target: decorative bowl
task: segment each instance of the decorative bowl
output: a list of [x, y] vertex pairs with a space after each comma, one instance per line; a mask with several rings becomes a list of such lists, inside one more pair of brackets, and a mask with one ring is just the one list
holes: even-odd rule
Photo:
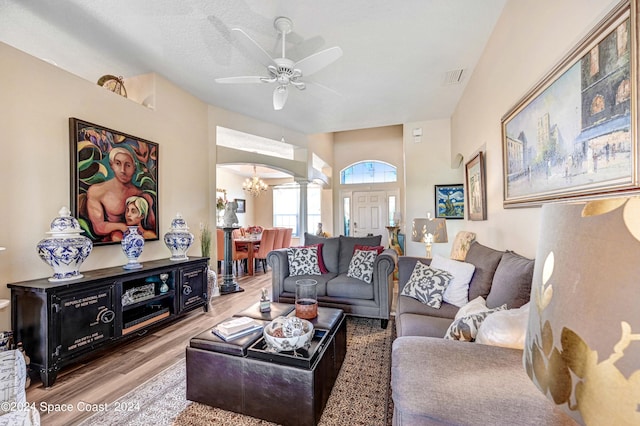
[[294, 351], [301, 348], [309, 349], [312, 338], [314, 329], [312, 322], [295, 317], [278, 317], [266, 325], [263, 330], [263, 335], [269, 351], [277, 352]]

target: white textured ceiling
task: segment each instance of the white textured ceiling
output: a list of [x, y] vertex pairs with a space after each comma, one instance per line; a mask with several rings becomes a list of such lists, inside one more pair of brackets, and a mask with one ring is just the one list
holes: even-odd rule
[[[157, 72], [207, 103], [308, 134], [373, 127], [449, 117], [453, 110], [507, 0], [134, 0], [0, 0], [0, 40], [35, 56], [53, 62], [64, 69], [92, 81], [105, 74], [133, 76], [150, 72]], [[213, 78], [243, 75], [267, 75], [262, 65], [242, 54], [230, 32], [230, 28], [241, 28], [276, 58], [280, 52], [273, 21], [279, 15], [293, 19], [293, 33], [287, 37], [287, 56], [295, 61], [326, 48], [339, 45], [344, 53], [340, 60], [307, 78], [338, 91], [340, 95], [313, 86], [302, 92], [292, 88], [286, 105], [282, 111], [273, 111], [271, 96], [273, 84], [225, 85], [215, 83]], [[461, 84], [443, 85], [446, 72], [464, 68]]]

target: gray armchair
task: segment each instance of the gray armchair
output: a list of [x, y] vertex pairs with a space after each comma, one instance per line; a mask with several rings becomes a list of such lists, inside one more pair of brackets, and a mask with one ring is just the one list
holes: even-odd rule
[[345, 237], [323, 238], [305, 233], [305, 245], [322, 244], [322, 254], [325, 265], [329, 272], [319, 275], [308, 275], [290, 276], [287, 249], [274, 250], [268, 254], [267, 261], [272, 270], [272, 298], [274, 302], [295, 303], [295, 284], [298, 279], [311, 278], [318, 281], [318, 302], [320, 306], [342, 309], [347, 315], [375, 318], [380, 318], [382, 327], [386, 328], [389, 319], [393, 297], [393, 272], [396, 267], [398, 256], [395, 250], [387, 249], [377, 256], [373, 268], [373, 278], [371, 284], [346, 275], [356, 245], [380, 246], [381, 236], [369, 237]]

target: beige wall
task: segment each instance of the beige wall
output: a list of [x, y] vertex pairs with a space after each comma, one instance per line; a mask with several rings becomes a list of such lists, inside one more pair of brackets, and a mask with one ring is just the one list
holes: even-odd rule
[[[70, 205], [69, 117], [75, 117], [159, 143], [159, 217], [160, 237], [166, 233], [175, 214], [180, 211], [192, 229], [208, 219], [209, 168], [207, 156], [201, 154], [207, 151], [207, 106], [159, 76], [155, 77], [156, 96], [154, 109], [147, 108], [4, 44], [0, 43], [0, 178], [4, 184], [0, 196], [0, 245], [8, 248], [0, 254], [0, 279], [4, 283], [50, 276], [52, 269], [38, 258], [35, 247], [49, 229], [50, 223], [61, 207]], [[126, 259], [119, 245], [97, 246], [82, 267], [81, 271], [125, 264]], [[171, 253], [160, 240], [147, 242], [141, 257], [141, 261], [169, 257]], [[9, 309], [0, 312], [0, 329], [10, 329]], [[8, 298], [10, 291], [3, 284], [0, 288], [0, 298]], [[199, 255], [199, 244], [194, 244], [190, 254]]]
[[[413, 218], [426, 217], [427, 212], [435, 217], [435, 184], [460, 184], [464, 182], [464, 172], [463, 167], [451, 168], [450, 133], [450, 123], [448, 119], [439, 120], [405, 123], [404, 128], [404, 155], [406, 190], [405, 195], [405, 205], [403, 212], [402, 232], [407, 235], [405, 247], [406, 254], [412, 256], [425, 256], [425, 247], [423, 243], [411, 241], [412, 222]], [[458, 231], [464, 228], [463, 220], [447, 220], [448, 243], [433, 244], [432, 253], [448, 257], [453, 239]], [[417, 143], [414, 139], [413, 129], [422, 129], [422, 135]]]
[[462, 153], [465, 163], [480, 149], [486, 149], [486, 163], [488, 214], [488, 221], [465, 222], [466, 229], [477, 233], [479, 241], [497, 249], [511, 249], [530, 257], [534, 257], [539, 228], [540, 208], [503, 209], [501, 117], [517, 102], [581, 40], [618, 1], [602, 0], [520, 0], [507, 3], [494, 31], [452, 118], [452, 137], [451, 150], [453, 154]]
[[[333, 153], [334, 149], [334, 133], [318, 134], [310, 135], [308, 141], [309, 141], [308, 148], [309, 152], [312, 152], [319, 156], [324, 161], [331, 166], [331, 170], [334, 170], [334, 157]], [[322, 170], [331, 180], [330, 186], [322, 190], [321, 197], [321, 223], [323, 223], [323, 229], [333, 235], [334, 223], [334, 218], [333, 213], [334, 209], [333, 200], [333, 190], [337, 182], [332, 178], [332, 174]]]

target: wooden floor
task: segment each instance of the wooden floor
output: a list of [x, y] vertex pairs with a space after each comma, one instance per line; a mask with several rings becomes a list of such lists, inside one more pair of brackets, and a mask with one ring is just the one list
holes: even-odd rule
[[[112, 348], [93, 359], [80, 362], [62, 370], [53, 386], [45, 389], [40, 381], [34, 381], [27, 390], [27, 400], [40, 410], [42, 424], [48, 426], [75, 425], [93, 413], [82, 412], [76, 408], [79, 403], [100, 404], [111, 403], [168, 367], [185, 357], [185, 349], [192, 337], [259, 300], [262, 287], [271, 288], [271, 272], [264, 273], [260, 271], [254, 276], [239, 277], [237, 281], [245, 291], [222, 296], [215, 298], [212, 309], [206, 313], [201, 308], [161, 329]], [[66, 407], [70, 407], [70, 411], [62, 411]]]

